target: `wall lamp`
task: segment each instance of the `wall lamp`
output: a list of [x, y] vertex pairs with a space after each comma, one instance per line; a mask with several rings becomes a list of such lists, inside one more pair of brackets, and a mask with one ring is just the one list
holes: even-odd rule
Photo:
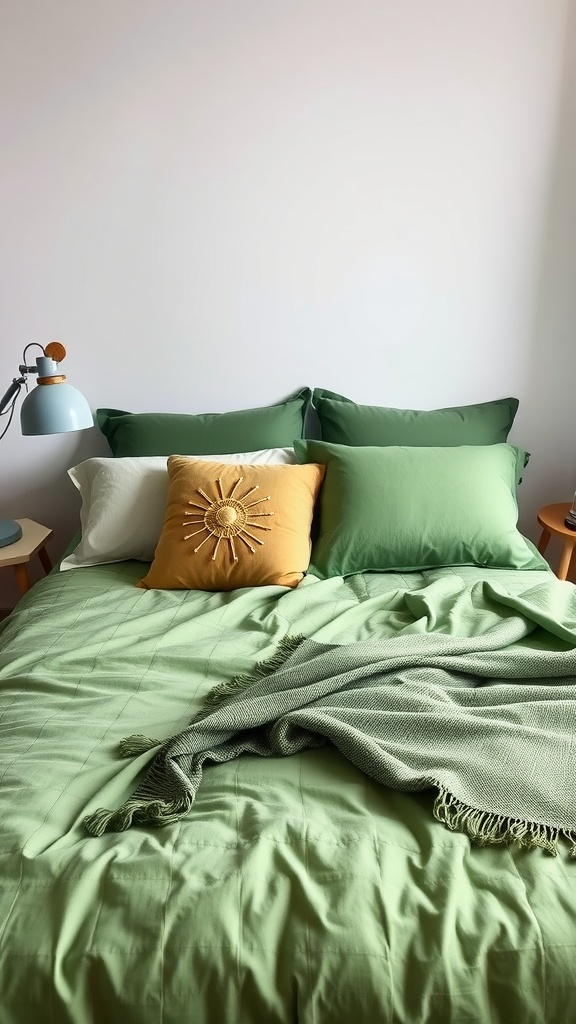
[[[28, 375], [37, 374], [36, 387], [28, 393], [22, 404], [20, 412], [21, 431], [23, 435], [39, 435], [82, 430], [93, 426], [93, 416], [87, 401], [80, 391], [66, 383], [66, 376], [60, 373], [58, 364], [65, 358], [66, 350], [60, 342], [52, 341], [45, 348], [37, 343], [31, 343], [24, 348], [23, 361], [19, 368], [20, 377], [15, 377], [0, 401], [0, 417], [8, 416], [6, 424], [0, 431], [0, 440], [4, 437], [12, 421], [18, 396], [23, 386], [28, 391]], [[0, 519], [0, 548], [18, 540], [22, 532], [19, 524], [14, 521]], [[27, 365], [27, 351], [35, 346], [41, 349], [42, 355], [37, 357], [34, 365]]]

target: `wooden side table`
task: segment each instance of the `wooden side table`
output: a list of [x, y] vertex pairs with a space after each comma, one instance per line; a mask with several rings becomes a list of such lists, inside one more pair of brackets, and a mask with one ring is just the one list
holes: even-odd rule
[[0, 549], [0, 568], [13, 566], [19, 588], [22, 594], [26, 593], [31, 587], [27, 566], [33, 557], [37, 554], [46, 573], [51, 572], [52, 564], [45, 546], [53, 534], [52, 530], [30, 519], [24, 519], [15, 520], [22, 526], [22, 535], [19, 540]]
[[541, 535], [537, 546], [540, 553], [544, 554], [552, 534], [563, 539], [563, 547], [556, 575], [561, 580], [566, 580], [570, 566], [571, 560], [576, 543], [576, 532], [565, 526], [564, 520], [571, 507], [571, 502], [561, 502], [542, 507], [537, 514], [537, 519], [542, 528]]

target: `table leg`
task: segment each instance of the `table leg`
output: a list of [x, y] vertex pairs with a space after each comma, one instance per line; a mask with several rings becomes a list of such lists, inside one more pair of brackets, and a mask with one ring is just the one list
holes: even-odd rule
[[559, 564], [557, 576], [561, 580], [566, 580], [574, 547], [575, 541], [568, 539], [564, 544]]
[[42, 547], [38, 552], [39, 558], [44, 569], [47, 575], [52, 569], [52, 564], [48, 553], [45, 547]]
[[31, 585], [27, 569], [25, 564], [21, 563], [14, 565], [14, 569], [18, 585], [21, 593], [24, 594], [30, 589]]
[[551, 536], [551, 531], [544, 527], [541, 534], [537, 547], [538, 551], [542, 554], [544, 554]]

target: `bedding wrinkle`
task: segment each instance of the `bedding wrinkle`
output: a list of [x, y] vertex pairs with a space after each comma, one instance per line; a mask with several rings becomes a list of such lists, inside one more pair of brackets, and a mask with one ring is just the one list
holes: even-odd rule
[[[394, 895], [400, 887], [397, 880], [384, 874], [378, 833], [374, 827], [372, 835], [374, 863], [377, 869], [372, 906], [384, 958], [384, 968], [386, 972], [385, 984], [382, 985], [382, 990], [388, 994], [385, 1016], [385, 1020], [393, 1020], [394, 1008], [400, 1009], [395, 980], [393, 966], [395, 958], [395, 935], [404, 929], [404, 921], [396, 917], [394, 910], [389, 907], [389, 899], [391, 894], [394, 901]], [[365, 780], [365, 791], [366, 807], [370, 802], [368, 795], [369, 791], [367, 780]]]
[[[310, 925], [306, 919], [308, 915], [305, 912], [305, 925], [304, 932], [306, 964], [306, 989], [310, 992], [313, 988], [313, 979], [310, 949], [311, 944]], [[299, 763], [298, 780], [298, 793], [300, 801], [302, 820], [307, 821], [306, 809], [303, 785], [303, 758], [299, 753], [298, 758]], [[310, 877], [309, 834], [309, 828], [307, 823], [304, 834], [304, 867], [306, 876]]]
[[[454, 851], [449, 870], [438, 873], [436, 864], [416, 856], [409, 859], [411, 885], [406, 878], [403, 900], [413, 913], [413, 892], [418, 893], [417, 926], [413, 932], [416, 937], [412, 950], [411, 977], [425, 979], [413, 1012], [433, 1014], [433, 1019], [441, 1020], [442, 999], [434, 984], [436, 972], [433, 966], [435, 960], [452, 964], [450, 1002], [443, 1012], [461, 1011], [463, 1020], [490, 1020], [495, 1012], [488, 999], [489, 986], [484, 972], [488, 960], [501, 960], [499, 984], [505, 988], [508, 982], [511, 991], [500, 995], [512, 1016], [498, 1019], [525, 1020], [521, 1002], [529, 992], [533, 1021], [544, 1020], [537, 980], [541, 977], [541, 948], [538, 934], [528, 907], [523, 904], [521, 887], [514, 885], [512, 895], [508, 874], [494, 862], [496, 870], [487, 878], [475, 870], [475, 862], [464, 845]], [[430, 963], [429, 973], [422, 972], [421, 964]], [[482, 979], [480, 986], [473, 983], [476, 978]], [[412, 990], [418, 990], [412, 981]]]
[[[558, 924], [569, 900], [570, 880], [567, 876], [561, 890], [550, 884], [551, 879], [546, 871], [536, 887], [533, 883], [533, 867], [527, 864], [528, 874], [521, 871], [518, 864], [513, 860], [509, 870], [517, 877], [517, 887], [532, 923], [533, 930], [538, 939], [540, 961], [538, 975], [542, 997], [542, 1020], [554, 1019], [554, 1007], [559, 1003], [565, 1006], [573, 1005], [574, 995], [576, 988], [576, 978], [573, 967], [568, 977], [561, 980], [554, 976], [554, 968], [557, 962], [554, 948], [558, 940]], [[562, 951], [568, 951], [574, 965], [576, 954], [576, 937], [572, 933], [567, 944], [560, 943]]]
[[167, 954], [167, 940], [169, 932], [168, 919], [171, 894], [174, 882], [174, 851], [181, 829], [181, 823], [178, 823], [172, 841], [170, 851], [170, 871], [166, 895], [163, 902], [163, 908], [161, 920], [160, 947], [160, 969], [159, 973], [160, 989], [159, 995], [160, 1001], [160, 1024], [170, 1020], [172, 1015], [169, 1009], [166, 1016], [166, 994], [170, 989], [173, 967]]
[[[231, 948], [234, 952], [234, 986], [228, 990], [228, 982], [224, 973], [216, 982], [228, 995], [224, 1019], [245, 1022], [261, 1020], [280, 1022], [294, 998], [285, 971], [279, 971], [275, 954], [280, 954], [289, 966], [289, 952], [285, 948], [290, 909], [291, 889], [288, 876], [279, 864], [268, 865], [269, 853], [259, 840], [265, 825], [263, 821], [257, 822], [258, 805], [246, 797], [245, 787], [239, 784], [239, 766], [235, 765], [233, 776], [233, 799], [236, 837], [234, 884], [235, 913], [227, 920], [226, 930], [230, 932]], [[218, 1019], [223, 1012], [219, 1004], [220, 995], [215, 989], [207, 1004], [208, 1020]], [[248, 847], [239, 841], [240, 835], [250, 840]], [[274, 878], [273, 884], [262, 885], [262, 879]], [[278, 848], [272, 847], [272, 857]]]

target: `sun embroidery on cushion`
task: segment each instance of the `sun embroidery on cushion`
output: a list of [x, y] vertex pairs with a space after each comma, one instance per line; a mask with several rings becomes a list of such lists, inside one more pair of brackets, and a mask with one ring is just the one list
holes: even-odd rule
[[213, 499], [200, 487], [196, 491], [207, 502], [207, 506], [189, 499], [188, 504], [195, 507], [195, 511], [187, 511], [183, 514], [190, 518], [181, 526], [199, 526], [199, 529], [185, 535], [184, 541], [205, 533], [205, 537], [193, 550], [196, 554], [211, 537], [216, 540], [211, 560], [215, 560], [222, 540], [227, 541], [234, 562], [238, 561], [234, 540], [236, 538], [243, 542], [253, 554], [256, 550], [251, 541], [262, 546], [264, 542], [246, 528], [268, 531], [272, 528], [255, 521], [260, 518], [273, 516], [275, 512], [265, 511], [251, 511], [256, 506], [270, 500], [270, 495], [248, 502], [246, 501], [260, 488], [256, 484], [241, 498], [233, 496], [244, 478], [240, 476], [228, 495], [224, 495], [221, 478], [216, 479], [218, 495]]

